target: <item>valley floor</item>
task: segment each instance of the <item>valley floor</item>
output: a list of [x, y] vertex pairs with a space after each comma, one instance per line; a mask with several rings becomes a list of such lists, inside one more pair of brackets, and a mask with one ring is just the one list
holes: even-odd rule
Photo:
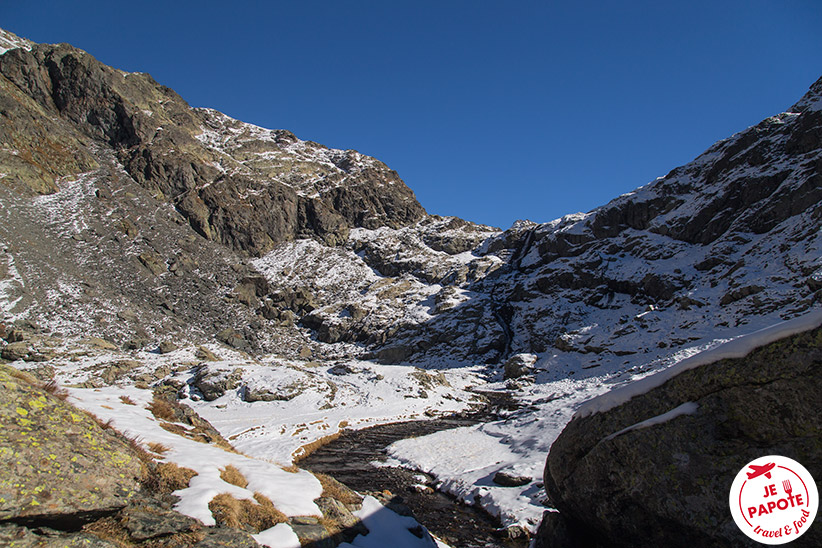
[[[531, 372], [515, 379], [504, 379], [501, 368], [475, 367], [428, 371], [414, 367], [348, 360], [329, 363], [284, 360], [271, 356], [258, 359], [222, 346], [188, 347], [167, 352], [119, 351], [96, 339], [64, 341], [44, 339], [28, 341], [50, 357], [46, 361], [12, 363], [42, 376], [53, 374], [61, 386], [70, 386], [71, 401], [148, 447], [164, 447], [157, 458], [195, 470], [198, 474], [186, 488], [174, 493], [182, 498], [174, 509], [213, 525], [209, 502], [217, 493], [228, 492], [243, 500], [262, 492], [287, 516], [315, 515], [319, 513], [313, 501], [322, 490], [312, 475], [291, 467], [293, 462], [345, 430], [387, 423], [439, 417], [482, 406], [483, 393], [504, 392], [518, 403], [514, 409], [500, 412], [496, 420], [396, 441], [387, 448], [388, 460], [375, 466], [404, 466], [429, 474], [432, 486], [497, 517], [505, 527], [517, 527], [533, 533], [549, 504], [541, 482], [544, 462], [550, 446], [583, 403], [614, 388], [672, 366], [735, 337], [778, 322], [778, 318], [761, 318], [735, 333], [723, 332], [723, 338], [707, 339], [673, 355], [637, 355], [613, 358], [612, 363], [587, 370], [577, 354], [577, 364], [567, 373], [558, 364], [574, 363], [574, 355], [540, 357]], [[157, 385], [172, 389], [198, 414], [209, 421], [236, 450], [236, 454], [194, 441], [185, 432], [191, 426], [171, 426], [150, 412]], [[283, 525], [257, 536], [259, 541], [273, 547], [294, 545], [296, 537]], [[232, 464], [246, 476], [250, 485], [241, 488], [222, 481], [219, 471]], [[377, 511], [376, 499], [363, 507], [363, 517]]]

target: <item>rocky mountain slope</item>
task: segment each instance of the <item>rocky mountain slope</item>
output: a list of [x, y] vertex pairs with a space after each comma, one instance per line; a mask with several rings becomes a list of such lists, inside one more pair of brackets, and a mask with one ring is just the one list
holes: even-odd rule
[[[547, 450], [582, 400], [727, 340], [820, 307], [822, 280], [822, 78], [791, 108], [716, 144], [692, 162], [597, 209], [540, 224], [522, 221], [505, 231], [454, 218], [428, 215], [398, 175], [376, 159], [299, 139], [288, 131], [259, 128], [208, 109], [189, 107], [181, 97], [146, 74], [119, 72], [72, 46], [35, 44], [0, 30], [0, 335], [4, 359], [41, 376], [77, 387], [79, 399], [94, 407], [92, 391], [109, 385], [145, 390], [168, 385], [245, 453], [288, 464], [296, 452], [343, 428], [467, 408], [482, 390], [509, 390], [523, 407], [506, 418], [459, 434], [466, 443], [449, 449], [453, 463], [426, 461], [446, 436], [395, 446], [390, 453], [400, 462], [432, 472], [446, 489], [499, 515], [504, 524], [534, 530], [546, 501], [538, 484]], [[499, 471], [534, 480], [520, 486], [500, 486], [488, 481]]]
[[605, 355], [683, 346], [723, 327], [733, 327], [754, 317], [797, 314], [813, 303], [822, 273], [818, 262], [820, 83], [788, 113], [776, 116], [717, 144], [693, 162], [599, 209], [540, 225], [521, 223], [503, 233], [456, 219], [427, 216], [411, 192], [385, 164], [352, 151], [331, 150], [283, 131], [265, 130], [206, 109], [191, 109], [180, 97], [143, 74], [122, 73], [69, 46], [28, 45], [8, 51], [0, 61], [3, 90], [3, 201], [16, 212], [4, 225], [6, 269], [18, 273], [5, 294], [30, 316], [48, 316], [52, 305], [35, 312], [47, 288], [77, 317], [93, 302], [97, 318], [83, 318], [85, 324], [123, 343], [130, 332], [145, 340], [194, 327], [201, 337], [232, 329], [225, 337], [251, 349], [272, 349], [269, 334], [297, 323], [288, 338], [308, 334], [321, 343], [355, 343], [337, 353], [373, 356], [384, 362], [497, 363], [515, 352], [544, 354], [550, 349], [588, 355], [593, 366]]

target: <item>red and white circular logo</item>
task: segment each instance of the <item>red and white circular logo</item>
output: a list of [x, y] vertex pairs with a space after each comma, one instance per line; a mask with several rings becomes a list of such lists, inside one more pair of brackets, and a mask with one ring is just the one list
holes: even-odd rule
[[775, 455], [771, 455], [756, 459], [748, 464], [737, 474], [730, 491], [729, 502], [732, 515], [738, 527], [750, 538], [761, 543], [771, 545], [785, 544], [794, 540], [806, 532], [815, 518], [819, 503], [817, 487], [810, 473], [799, 463], [786, 457]]

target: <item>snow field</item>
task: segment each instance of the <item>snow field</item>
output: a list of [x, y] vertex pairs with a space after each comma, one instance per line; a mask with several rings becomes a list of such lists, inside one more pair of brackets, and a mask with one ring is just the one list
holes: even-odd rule
[[[173, 508], [210, 526], [216, 523], [207, 505], [218, 494], [227, 493], [238, 499], [253, 500], [255, 492], [264, 495], [286, 516], [322, 516], [313, 500], [323, 494], [319, 481], [307, 471], [288, 472], [282, 469], [301, 446], [348, 427], [356, 428], [387, 422], [425, 417], [427, 412], [456, 412], [468, 406], [471, 395], [464, 389], [479, 381], [472, 371], [448, 376], [451, 385], [427, 386], [428, 374], [414, 367], [386, 366], [364, 362], [347, 363], [344, 375], [329, 372], [335, 366], [302, 367], [295, 363], [284, 364], [273, 358], [253, 362], [236, 352], [211, 344], [211, 350], [231, 359], [209, 363], [210, 371], [219, 374], [241, 369], [248, 383], [211, 402], [191, 399], [183, 400], [211, 422], [244, 453], [232, 453], [210, 444], [196, 442], [164, 429], [148, 408], [154, 397], [150, 388], [138, 388], [128, 378], [101, 388], [67, 388], [70, 402], [94, 415], [150, 450], [149, 444], [158, 444], [167, 449], [156, 459], [196, 471], [188, 486], [173, 493], [181, 499]], [[185, 348], [163, 355], [147, 352], [125, 352], [99, 348], [88, 342], [72, 341], [58, 348], [59, 356], [51, 361], [61, 385], [84, 383], [95, 378], [102, 367], [118, 360], [136, 359], [144, 364], [131, 372], [137, 375], [164, 367], [179, 370], [170, 376], [185, 380], [192, 378], [192, 368], [178, 365], [196, 363], [193, 348]], [[407, 529], [418, 525], [413, 519], [400, 516], [384, 508], [374, 498], [366, 497], [362, 510], [356, 513], [371, 531], [369, 535], [356, 537], [348, 546], [365, 547], [384, 546], [431, 547], [432, 543], [409, 533]], [[243, 391], [253, 387], [274, 390], [299, 384], [302, 394], [285, 401], [247, 403], [242, 399]], [[299, 547], [299, 541], [288, 524], [282, 523], [253, 536], [262, 544], [274, 548]], [[219, 474], [228, 466], [236, 467], [249, 483], [245, 488], [224, 481]], [[319, 409], [331, 391], [328, 383], [334, 383], [334, 406]], [[187, 384], [182, 393], [198, 398]], [[420, 397], [421, 381], [429, 391], [425, 397]], [[22, 362], [14, 363], [21, 368], [36, 366]]]

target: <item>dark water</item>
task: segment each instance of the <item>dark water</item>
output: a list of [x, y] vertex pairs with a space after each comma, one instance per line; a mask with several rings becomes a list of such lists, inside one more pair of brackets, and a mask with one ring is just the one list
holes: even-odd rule
[[344, 432], [338, 439], [324, 446], [299, 462], [300, 467], [330, 475], [359, 492], [391, 491], [394, 502], [400, 502], [410, 508], [417, 520], [435, 535], [454, 548], [483, 548], [492, 547], [525, 548], [529, 544], [525, 538], [509, 539], [507, 533], [501, 529], [498, 521], [481, 510], [465, 505], [442, 493], [420, 493], [410, 487], [421, 482], [413, 477], [420, 473], [404, 468], [371, 466], [371, 461], [384, 461], [386, 457], [385, 448], [395, 441], [458, 427], [474, 425], [480, 422], [494, 420], [501, 409], [512, 409], [512, 403], [502, 394], [489, 394], [489, 404], [478, 412], [428, 420], [397, 423]]

